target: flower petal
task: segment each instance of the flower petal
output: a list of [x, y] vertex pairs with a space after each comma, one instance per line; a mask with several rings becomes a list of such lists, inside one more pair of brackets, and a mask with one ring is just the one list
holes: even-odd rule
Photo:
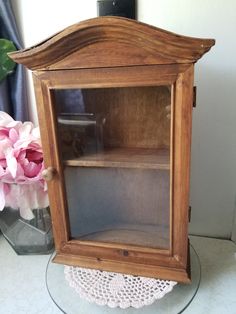
[[40, 151], [35, 150], [31, 149], [27, 149], [26, 154], [26, 158], [30, 161], [35, 161], [33, 162], [38, 163], [42, 162], [43, 158], [42, 152]]
[[5, 158], [1, 159], [0, 160], [0, 165], [1, 167], [6, 168], [7, 167], [6, 160]]
[[29, 122], [24, 122], [20, 128], [19, 131], [19, 135], [20, 139], [28, 139], [29, 136], [33, 128], [33, 123], [28, 121]]
[[1, 164], [0, 165], [0, 179], [4, 176], [6, 171], [5, 170]]
[[18, 140], [19, 136], [17, 131], [15, 130], [17, 129], [11, 128], [9, 132], [9, 136], [10, 140], [14, 143]]
[[7, 138], [6, 138], [0, 141], [0, 159], [5, 159], [6, 155], [8, 154], [9, 150], [12, 150], [12, 145], [11, 141]]
[[8, 169], [14, 179], [16, 177], [17, 169], [17, 161], [14, 155], [14, 151], [9, 149], [6, 156], [7, 165]]
[[0, 126], [0, 140], [4, 139], [9, 137], [9, 130], [5, 128], [1, 128]]
[[5, 173], [1, 178], [1, 181], [4, 183], [9, 183], [11, 184], [15, 182], [15, 180], [10, 173], [8, 169], [9, 168], [6, 168]]
[[5, 198], [4, 187], [4, 183], [0, 182], [0, 211], [2, 211], [4, 209], [5, 205]]
[[40, 171], [42, 166], [40, 165], [42, 164], [37, 164], [33, 162], [29, 162], [27, 166], [24, 167], [24, 173], [26, 177], [32, 178], [37, 176]]
[[40, 139], [40, 131], [39, 127], [34, 127], [36, 128], [33, 128], [32, 132], [31, 132], [33, 136], [37, 139]]
[[5, 122], [6, 125], [10, 122], [15, 120], [8, 114], [6, 112], [0, 111], [0, 123], [3, 123], [1, 124], [2, 126]]

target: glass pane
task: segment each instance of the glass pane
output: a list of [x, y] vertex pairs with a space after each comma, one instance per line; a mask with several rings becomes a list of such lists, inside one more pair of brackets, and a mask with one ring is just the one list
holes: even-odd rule
[[170, 248], [170, 112], [171, 96], [170, 87], [164, 86], [145, 87], [57, 90], [53, 91], [56, 105], [59, 137], [59, 146], [65, 169], [65, 178], [71, 238], [75, 239], [128, 244], [165, 249]]

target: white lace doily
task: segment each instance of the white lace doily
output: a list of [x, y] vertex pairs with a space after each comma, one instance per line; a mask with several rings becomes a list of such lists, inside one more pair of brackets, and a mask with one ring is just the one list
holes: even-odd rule
[[143, 277], [121, 274], [97, 270], [69, 266], [65, 266], [64, 273], [65, 271], [65, 277], [71, 287], [74, 288], [81, 298], [83, 298], [90, 302], [94, 302], [99, 305], [107, 305], [112, 308], [119, 307], [123, 309], [130, 307], [139, 308], [145, 305], [150, 305], [156, 300], [162, 298], [166, 293], [170, 292], [177, 283], [172, 281], [163, 280]]

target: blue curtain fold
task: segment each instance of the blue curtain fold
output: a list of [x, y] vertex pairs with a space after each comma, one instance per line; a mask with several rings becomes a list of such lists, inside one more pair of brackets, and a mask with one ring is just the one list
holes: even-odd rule
[[[22, 65], [17, 64], [13, 73], [7, 77], [4, 81], [0, 83], [0, 110], [8, 113], [16, 120], [25, 121], [29, 119], [28, 108], [27, 94], [26, 87], [26, 83], [25, 70]], [[13, 41], [18, 50], [22, 48], [22, 44], [17, 27], [15, 17], [12, 8], [10, 0], [0, 0], [0, 38], [4, 38]]]

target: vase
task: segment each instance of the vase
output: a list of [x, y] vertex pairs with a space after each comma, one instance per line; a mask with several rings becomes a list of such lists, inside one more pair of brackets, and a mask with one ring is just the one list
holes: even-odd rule
[[48, 254], [52, 252], [54, 247], [51, 218], [49, 208], [45, 208], [33, 209], [34, 218], [30, 220], [27, 220], [21, 217], [18, 210], [7, 207], [0, 213], [0, 229], [2, 233], [6, 239], [18, 255], [39, 254]]

